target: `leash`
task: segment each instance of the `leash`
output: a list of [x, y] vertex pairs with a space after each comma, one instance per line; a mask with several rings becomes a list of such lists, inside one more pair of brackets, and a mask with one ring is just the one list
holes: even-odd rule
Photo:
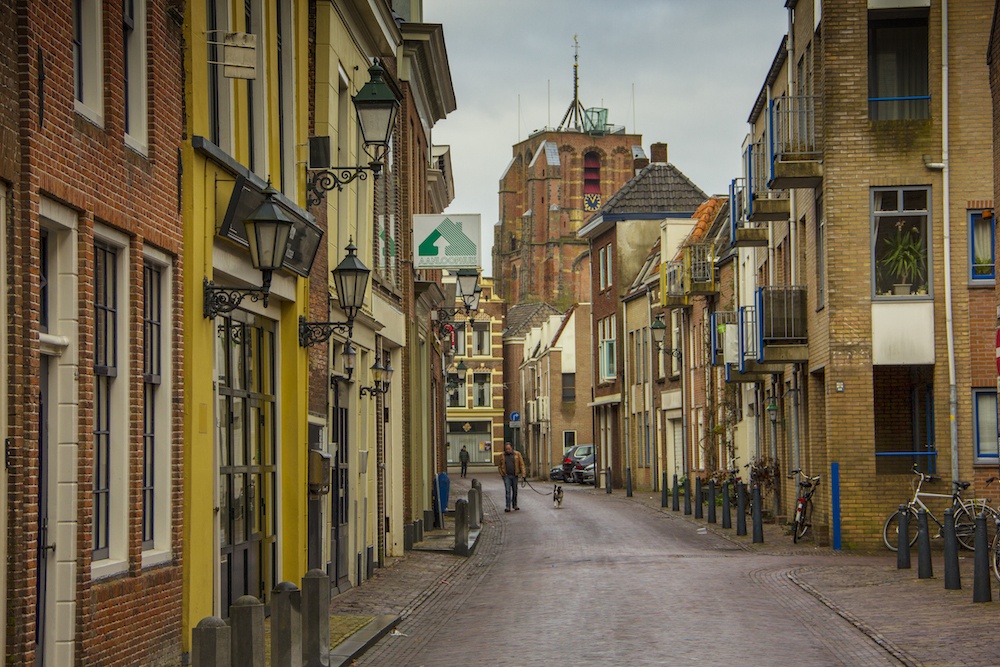
[[545, 496], [551, 496], [553, 492], [541, 492], [537, 490], [528, 482], [526, 477], [521, 477], [521, 488], [524, 488], [526, 484], [532, 491], [533, 491], [537, 494]]

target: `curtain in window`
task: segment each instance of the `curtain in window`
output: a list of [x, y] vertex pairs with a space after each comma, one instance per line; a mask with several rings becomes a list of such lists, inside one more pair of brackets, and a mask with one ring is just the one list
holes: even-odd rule
[[[870, 88], [870, 98], [905, 98], [928, 96], [928, 40], [927, 19], [914, 19], [873, 22], [871, 31]], [[870, 117], [874, 120], [892, 120], [928, 118], [929, 103], [927, 99], [872, 102]]]
[[992, 219], [984, 219], [981, 214], [973, 217], [973, 275], [983, 277], [992, 277], [994, 273], [993, 240], [993, 230]]
[[976, 451], [977, 457], [983, 457], [994, 458], [998, 456], [997, 420], [997, 396], [995, 392], [976, 392]]

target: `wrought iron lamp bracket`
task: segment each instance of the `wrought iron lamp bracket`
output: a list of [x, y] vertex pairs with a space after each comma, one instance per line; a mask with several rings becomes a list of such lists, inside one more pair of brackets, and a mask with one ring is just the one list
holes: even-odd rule
[[300, 346], [305, 347], [324, 342], [328, 340], [334, 332], [338, 332], [347, 336], [347, 338], [351, 338], [353, 333], [353, 321], [349, 320], [344, 322], [307, 322], [304, 317], [300, 315], [299, 320], [299, 342]]
[[309, 170], [309, 175], [307, 181], [307, 200], [309, 206], [320, 205], [326, 193], [336, 188], [339, 192], [346, 185], [355, 180], [366, 180], [370, 171], [376, 177], [381, 169], [381, 164], [374, 162], [367, 166], [346, 167], [338, 166], [320, 170]]
[[210, 319], [221, 313], [231, 312], [237, 308], [245, 297], [250, 297], [252, 301], [262, 301], [267, 308], [271, 278], [270, 272], [265, 272], [263, 285], [259, 288], [242, 288], [217, 285], [212, 280], [204, 279], [204, 297], [203, 316]]

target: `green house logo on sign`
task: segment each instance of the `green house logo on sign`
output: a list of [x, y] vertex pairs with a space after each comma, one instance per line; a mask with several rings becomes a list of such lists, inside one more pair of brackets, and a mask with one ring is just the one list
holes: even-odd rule
[[480, 266], [479, 244], [481, 220], [479, 214], [473, 215], [414, 215], [413, 220], [415, 251], [414, 264], [416, 269], [427, 268], [449, 269], [460, 268], [476, 268]]

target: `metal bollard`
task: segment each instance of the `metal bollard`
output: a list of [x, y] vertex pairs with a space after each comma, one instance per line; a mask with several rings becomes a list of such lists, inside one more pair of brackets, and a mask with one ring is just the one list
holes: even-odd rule
[[727, 480], [722, 486], [722, 526], [724, 529], [728, 529], [732, 528], [731, 514], [730, 497], [729, 484]]
[[945, 590], [960, 590], [961, 586], [958, 553], [958, 543], [955, 529], [953, 511], [950, 507], [944, 511], [944, 521], [942, 533], [944, 544], [944, 572]]
[[264, 606], [256, 597], [245, 595], [237, 599], [230, 608], [231, 638], [231, 656], [233, 664], [243, 667], [265, 667], [264, 622]]
[[741, 481], [737, 483], [737, 506], [736, 510], [737, 516], [737, 527], [736, 531], [738, 536], [747, 536], [746, 515], [746, 488], [744, 483]]
[[612, 491], [612, 471], [610, 467], [608, 467], [605, 472], [606, 478], [606, 493], [611, 495]]
[[759, 484], [755, 484], [752, 491], [752, 528], [753, 532], [752, 543], [764, 543], [762, 520], [761, 499], [761, 492]]
[[692, 502], [690, 486], [690, 479], [687, 479], [684, 484], [684, 515], [692, 515]]
[[482, 503], [481, 491], [476, 488], [470, 488], [468, 492], [468, 514], [469, 528], [473, 530], [481, 528], [480, 518], [481, 514], [480, 509]]
[[[303, 640], [303, 660], [305, 667], [330, 667], [330, 624], [329, 620], [330, 598], [330, 579], [322, 570], [314, 569], [309, 571], [302, 577], [302, 618]], [[361, 564], [359, 559], [358, 567], [360, 571]]]
[[981, 513], [975, 518], [975, 538], [973, 594], [973, 602], [988, 602], [992, 601], [991, 592], [991, 585], [989, 567], [989, 555], [990, 545], [987, 538], [986, 523], [986, 516]]
[[668, 505], [668, 496], [667, 477], [667, 473], [663, 472], [661, 475], [661, 507], [665, 509]]
[[708, 483], [708, 514], [707, 519], [708, 523], [717, 523], [716, 502], [716, 493], [715, 480], [711, 478]]
[[930, 540], [928, 531], [926, 510], [920, 509], [917, 516], [918, 524], [917, 542], [918, 550], [918, 578], [925, 579], [933, 577], [933, 571], [930, 550]]
[[702, 480], [700, 476], [697, 476], [695, 482], [695, 489], [694, 493], [695, 499], [694, 514], [694, 518], [701, 520], [704, 516], [703, 500], [702, 485]]
[[909, 513], [906, 505], [900, 505], [897, 516], [897, 528], [898, 532], [897, 541], [897, 569], [909, 569], [911, 566], [910, 560], [909, 527]]
[[633, 497], [632, 478], [632, 472], [630, 467], [626, 467], [626, 497]]
[[301, 592], [292, 582], [280, 582], [275, 586], [272, 596], [271, 639], [271, 667], [302, 667], [302, 631]]
[[460, 556], [470, 556], [468, 541], [469, 541], [469, 513], [468, 500], [459, 498], [455, 504], [455, 534], [454, 553]]
[[231, 629], [222, 618], [210, 616], [202, 619], [192, 631], [192, 644], [191, 649], [192, 667], [231, 667]]
[[679, 499], [679, 495], [678, 478], [676, 474], [674, 474], [672, 480], [673, 480], [672, 489], [672, 511], [680, 511]]

